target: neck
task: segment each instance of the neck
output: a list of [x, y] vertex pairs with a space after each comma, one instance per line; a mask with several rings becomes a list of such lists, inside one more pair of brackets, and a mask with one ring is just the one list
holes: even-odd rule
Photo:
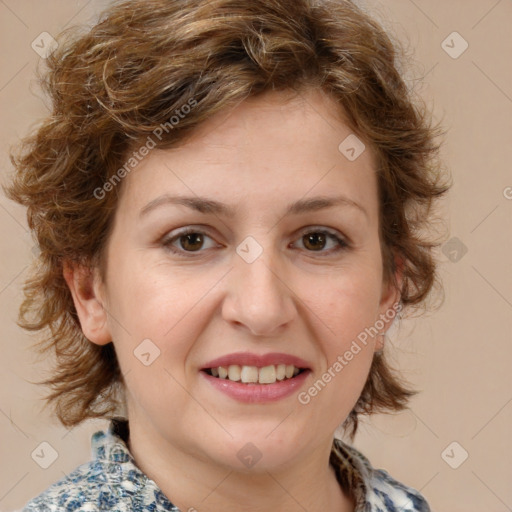
[[272, 470], [255, 471], [256, 467], [246, 472], [213, 463], [169, 444], [154, 432], [148, 435], [147, 426], [142, 427], [139, 422], [130, 423], [129, 448], [139, 468], [154, 481], [171, 502], [182, 511], [237, 512], [254, 512], [264, 510], [295, 512], [351, 512], [355, 510], [353, 502], [342, 490], [329, 461], [332, 439], [328, 441], [308, 455], [303, 457], [298, 456], [292, 465]]

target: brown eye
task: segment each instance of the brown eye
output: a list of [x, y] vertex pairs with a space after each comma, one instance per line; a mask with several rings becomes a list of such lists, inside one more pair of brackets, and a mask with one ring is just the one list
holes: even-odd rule
[[181, 235], [178, 239], [180, 243], [181, 248], [187, 251], [196, 251], [201, 248], [204, 242], [202, 233], [191, 233], [189, 234]]
[[323, 256], [331, 255], [338, 252], [349, 248], [350, 247], [349, 243], [335, 233], [323, 229], [311, 230], [311, 229], [307, 232], [302, 234], [300, 238], [303, 247], [308, 253], [316, 252]]
[[161, 242], [164, 247], [174, 253], [183, 255], [195, 253], [201, 254], [207, 249], [215, 247], [216, 245], [211, 237], [199, 230], [192, 228], [179, 232], [172, 236], [166, 236]]
[[310, 233], [303, 236], [303, 242], [305, 247], [311, 250], [316, 251], [321, 250], [325, 247], [327, 238], [324, 233], [319, 232], [317, 233]]

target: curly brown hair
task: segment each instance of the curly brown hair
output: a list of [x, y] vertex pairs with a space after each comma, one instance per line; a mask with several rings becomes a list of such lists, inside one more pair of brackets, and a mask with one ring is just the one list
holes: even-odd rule
[[[28, 225], [37, 237], [40, 253], [25, 287], [18, 324], [29, 330], [48, 334], [36, 344], [41, 352], [54, 351], [57, 363], [51, 378], [41, 383], [53, 389], [46, 398], [64, 426], [73, 426], [88, 418], [116, 415], [123, 404], [124, 383], [112, 343], [101, 347], [85, 339], [63, 272], [64, 262], [78, 262], [103, 268], [103, 254], [122, 184], [116, 185], [134, 149], [155, 141], [161, 149], [181, 144], [202, 122], [250, 97], [272, 90], [301, 92], [308, 88], [319, 88], [339, 104], [349, 126], [376, 155], [380, 208], [380, 233], [385, 279], [395, 279], [395, 255], [404, 263], [400, 303], [409, 310], [424, 307], [434, 285], [438, 282], [432, 250], [440, 243], [424, 235], [433, 211], [433, 201], [448, 190], [439, 156], [443, 129], [433, 123], [424, 101], [406, 84], [398, 69], [407, 52], [375, 21], [349, 0], [127, 0], [110, 6], [89, 30], [68, 29], [58, 37], [59, 47], [45, 60], [48, 68], [39, 80], [52, 101], [51, 115], [10, 154], [16, 173], [5, 191], [10, 198], [28, 207]], [[359, 414], [403, 409], [414, 393], [389, 366], [383, 354], [376, 353], [362, 394], [343, 426], [355, 435]]]

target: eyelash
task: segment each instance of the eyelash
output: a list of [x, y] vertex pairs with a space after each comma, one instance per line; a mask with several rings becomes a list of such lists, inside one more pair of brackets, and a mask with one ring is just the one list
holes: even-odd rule
[[[209, 238], [212, 238], [206, 233], [196, 228], [190, 227], [192, 228], [186, 228], [170, 237], [163, 237], [161, 244], [174, 254], [185, 255], [192, 258], [197, 257], [205, 250], [191, 251], [186, 251], [182, 249], [178, 249], [172, 245], [174, 241], [176, 241], [185, 236], [191, 234], [198, 234], [205, 235]], [[318, 251], [305, 250], [310, 253], [322, 255], [330, 255], [350, 248], [350, 244], [344, 239], [338, 236], [336, 233], [324, 228], [314, 228], [303, 232], [299, 235], [299, 239], [309, 234], [316, 234], [320, 233], [325, 235], [338, 244], [338, 247], [327, 251], [322, 250]]]

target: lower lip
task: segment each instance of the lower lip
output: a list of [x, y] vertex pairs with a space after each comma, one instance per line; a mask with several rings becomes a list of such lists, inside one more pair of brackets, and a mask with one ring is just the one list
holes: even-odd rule
[[302, 385], [309, 374], [311, 370], [305, 370], [294, 378], [278, 381], [272, 384], [261, 384], [251, 383], [247, 384], [214, 377], [203, 371], [199, 371], [205, 379], [213, 386], [230, 397], [238, 401], [248, 403], [259, 403], [276, 401], [292, 395]]

